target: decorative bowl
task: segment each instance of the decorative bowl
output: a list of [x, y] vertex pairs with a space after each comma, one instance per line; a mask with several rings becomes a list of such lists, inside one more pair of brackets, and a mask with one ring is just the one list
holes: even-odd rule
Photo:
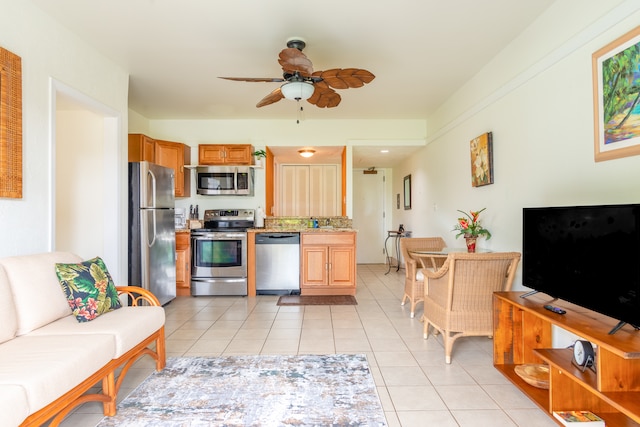
[[535, 387], [543, 389], [549, 389], [549, 379], [550, 373], [548, 365], [542, 364], [526, 364], [522, 365], [515, 366], [515, 373], [527, 383]]

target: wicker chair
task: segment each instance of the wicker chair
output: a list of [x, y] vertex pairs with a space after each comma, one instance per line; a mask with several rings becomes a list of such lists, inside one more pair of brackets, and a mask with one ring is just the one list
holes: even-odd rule
[[427, 282], [428, 291], [425, 295], [424, 304], [424, 339], [428, 338], [430, 326], [443, 335], [446, 364], [450, 363], [453, 344], [458, 338], [466, 336], [493, 336], [493, 327], [492, 296], [494, 291], [509, 291], [512, 285], [521, 255], [516, 252], [492, 253], [470, 253], [461, 252], [449, 254], [441, 268], [436, 271], [424, 270], [423, 273]]
[[[403, 306], [408, 298], [411, 305], [410, 315], [412, 319], [415, 315], [415, 308], [418, 303], [424, 300], [424, 278], [421, 267], [420, 261], [411, 256], [410, 251], [419, 250], [428, 250], [441, 251], [445, 246], [445, 241], [440, 237], [426, 237], [422, 238], [400, 238], [400, 245], [401, 251], [405, 264], [405, 289], [401, 304]], [[440, 266], [433, 266], [434, 269]]]

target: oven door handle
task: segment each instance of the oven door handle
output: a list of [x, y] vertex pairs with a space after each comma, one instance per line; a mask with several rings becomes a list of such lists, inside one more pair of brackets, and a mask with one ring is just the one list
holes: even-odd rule
[[239, 238], [245, 238], [247, 233], [224, 233], [224, 235], [215, 234], [199, 235], [192, 235], [192, 239], [197, 240], [236, 240]]

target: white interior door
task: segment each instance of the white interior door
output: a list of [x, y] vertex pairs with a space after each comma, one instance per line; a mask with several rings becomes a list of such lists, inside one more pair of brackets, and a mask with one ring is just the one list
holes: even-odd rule
[[353, 195], [353, 227], [358, 230], [357, 237], [357, 251], [356, 261], [360, 264], [370, 264], [385, 263], [385, 257], [383, 252], [385, 235], [384, 224], [384, 211], [385, 195], [384, 171], [380, 171], [376, 174], [364, 174], [362, 169], [354, 169], [352, 181]]

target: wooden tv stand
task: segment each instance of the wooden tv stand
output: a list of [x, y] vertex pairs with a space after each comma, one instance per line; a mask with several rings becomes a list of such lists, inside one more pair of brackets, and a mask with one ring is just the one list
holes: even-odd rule
[[[627, 325], [614, 334], [607, 334], [618, 322], [611, 318], [561, 300], [553, 301], [551, 297], [540, 293], [524, 298], [519, 297], [525, 292], [496, 292], [494, 296], [494, 366], [553, 419], [552, 411], [573, 410], [589, 410], [603, 418], [608, 426], [640, 426], [640, 332]], [[555, 325], [597, 345], [595, 371], [587, 369], [583, 372], [571, 363], [572, 350], [565, 348], [552, 348], [552, 328]], [[549, 390], [537, 388], [525, 382], [514, 371], [515, 366], [527, 363], [547, 363], [550, 369]], [[567, 310], [565, 315], [556, 314], [543, 308], [543, 304], [551, 304]]]

